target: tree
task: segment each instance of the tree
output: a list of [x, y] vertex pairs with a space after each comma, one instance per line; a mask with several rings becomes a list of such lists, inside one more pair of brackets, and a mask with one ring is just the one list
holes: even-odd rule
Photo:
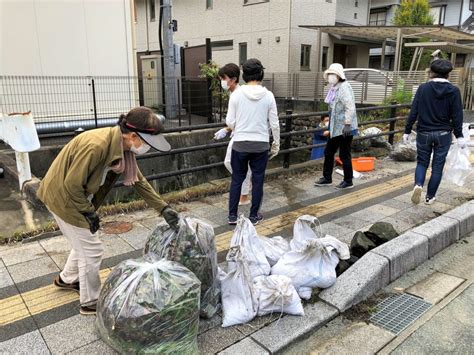
[[428, 0], [402, 0], [400, 5], [395, 14], [394, 18], [393, 23], [398, 26], [406, 26], [429, 25], [433, 25], [434, 21], [433, 17], [430, 13], [430, 6]]
[[[394, 25], [399, 26], [412, 26], [433, 25], [434, 19], [430, 12], [430, 6], [428, 0], [402, 0], [400, 5], [396, 11], [393, 22]], [[403, 48], [402, 51], [400, 66], [401, 70], [409, 70], [411, 62], [415, 49], [413, 48]], [[424, 69], [429, 66], [431, 58], [429, 53], [425, 52], [422, 57], [420, 63], [420, 67]], [[419, 39], [408, 39], [404, 42], [416, 42], [420, 41]], [[426, 41], [422, 38], [421, 41]]]

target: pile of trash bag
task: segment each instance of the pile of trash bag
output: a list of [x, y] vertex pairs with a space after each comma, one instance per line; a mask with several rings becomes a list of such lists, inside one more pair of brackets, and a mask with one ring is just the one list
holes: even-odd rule
[[360, 131], [358, 136], [357, 139], [354, 139], [351, 146], [352, 151], [357, 152], [361, 152], [365, 151], [369, 149], [371, 145], [370, 139], [359, 139], [366, 136], [365, 132], [364, 131]]
[[149, 254], [141, 258], [122, 262], [112, 271], [103, 285], [97, 305], [97, 329], [103, 340], [114, 349], [120, 353], [153, 353], [168, 354], [173, 353], [198, 354], [197, 337], [199, 325], [200, 290], [200, 282], [194, 274], [179, 263], [159, 258], [155, 255]]
[[215, 234], [212, 226], [198, 219], [190, 217], [182, 217], [178, 224], [178, 229], [174, 230], [167, 224], [158, 225], [154, 231], [148, 238], [145, 244], [144, 254], [153, 253], [160, 257], [169, 260], [178, 262], [187, 268], [197, 276], [201, 283], [201, 309], [200, 314], [202, 318], [212, 318], [220, 308], [220, 290], [218, 277], [217, 256], [215, 244]]
[[231, 246], [227, 255], [227, 273], [222, 269], [220, 273], [223, 313], [223, 327], [249, 322], [257, 315], [262, 315], [272, 313], [285, 313], [295, 315], [304, 315], [301, 299], [310, 299], [313, 288], [326, 288], [332, 286], [336, 280], [336, 268], [340, 260], [350, 259], [348, 246], [331, 236], [323, 236], [319, 222], [316, 217], [306, 215], [299, 217], [294, 226], [294, 235], [290, 243], [280, 237], [269, 238], [258, 236], [254, 226], [247, 218], [240, 216], [231, 242]]
[[410, 135], [407, 144], [402, 141], [395, 143], [389, 155], [390, 158], [396, 161], [416, 161], [417, 156], [416, 139], [416, 133], [412, 132]]
[[[385, 136], [377, 136], [375, 137], [371, 137], [371, 138], [367, 140], [370, 142], [370, 146], [374, 147], [385, 148], [391, 148], [390, 144], [387, 140]], [[364, 136], [370, 136], [377, 135], [382, 133], [382, 130], [376, 127], [370, 127], [362, 131]]]

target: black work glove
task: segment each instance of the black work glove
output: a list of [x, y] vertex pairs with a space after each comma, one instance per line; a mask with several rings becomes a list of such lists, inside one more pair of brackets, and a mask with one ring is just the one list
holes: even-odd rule
[[166, 206], [162, 211], [161, 213], [163, 217], [171, 228], [174, 229], [178, 229], [179, 213], [168, 206]]
[[343, 129], [342, 132], [343, 136], [346, 137], [350, 136], [352, 132], [351, 125], [349, 124], [345, 124]]
[[100, 219], [97, 213], [95, 212], [84, 212], [83, 215], [87, 221], [89, 225], [90, 231], [93, 235], [94, 234], [99, 230], [100, 226]]

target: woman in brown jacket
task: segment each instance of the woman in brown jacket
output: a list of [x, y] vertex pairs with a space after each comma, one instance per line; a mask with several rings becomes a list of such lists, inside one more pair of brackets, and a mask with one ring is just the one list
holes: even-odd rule
[[138, 168], [135, 157], [145, 153], [152, 147], [160, 151], [170, 151], [170, 146], [161, 133], [164, 128], [160, 120], [150, 109], [143, 107], [133, 108], [127, 115], [121, 115], [117, 126], [92, 130], [83, 133], [76, 137], [64, 147], [54, 161], [41, 183], [37, 196], [48, 208], [56, 220], [61, 231], [71, 244], [72, 249], [63, 271], [55, 278], [54, 285], [62, 289], [73, 290], [80, 293], [81, 314], [95, 314], [96, 304], [101, 285], [99, 273], [103, 252], [103, 246], [96, 233], [100, 222], [97, 210], [121, 174], [125, 185], [134, 187], [147, 203], [161, 213], [169, 225], [175, 228], [178, 221], [178, 213], [172, 209], [168, 205], [155, 191], [143, 176]]

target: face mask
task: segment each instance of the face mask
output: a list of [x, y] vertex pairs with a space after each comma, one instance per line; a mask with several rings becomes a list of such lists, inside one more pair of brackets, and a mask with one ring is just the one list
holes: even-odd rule
[[228, 84], [226, 80], [221, 80], [221, 86], [224, 90], [228, 90], [229, 88]]
[[333, 74], [329, 74], [327, 79], [329, 84], [332, 85], [334, 85], [338, 83], [339, 79], [337, 75]]
[[143, 142], [142, 141], [142, 145], [138, 148], [136, 148], [133, 144], [130, 150], [136, 155], [142, 155], [148, 152], [151, 147], [147, 144]]
[[323, 127], [328, 127], [329, 126], [329, 122], [323, 122]]

